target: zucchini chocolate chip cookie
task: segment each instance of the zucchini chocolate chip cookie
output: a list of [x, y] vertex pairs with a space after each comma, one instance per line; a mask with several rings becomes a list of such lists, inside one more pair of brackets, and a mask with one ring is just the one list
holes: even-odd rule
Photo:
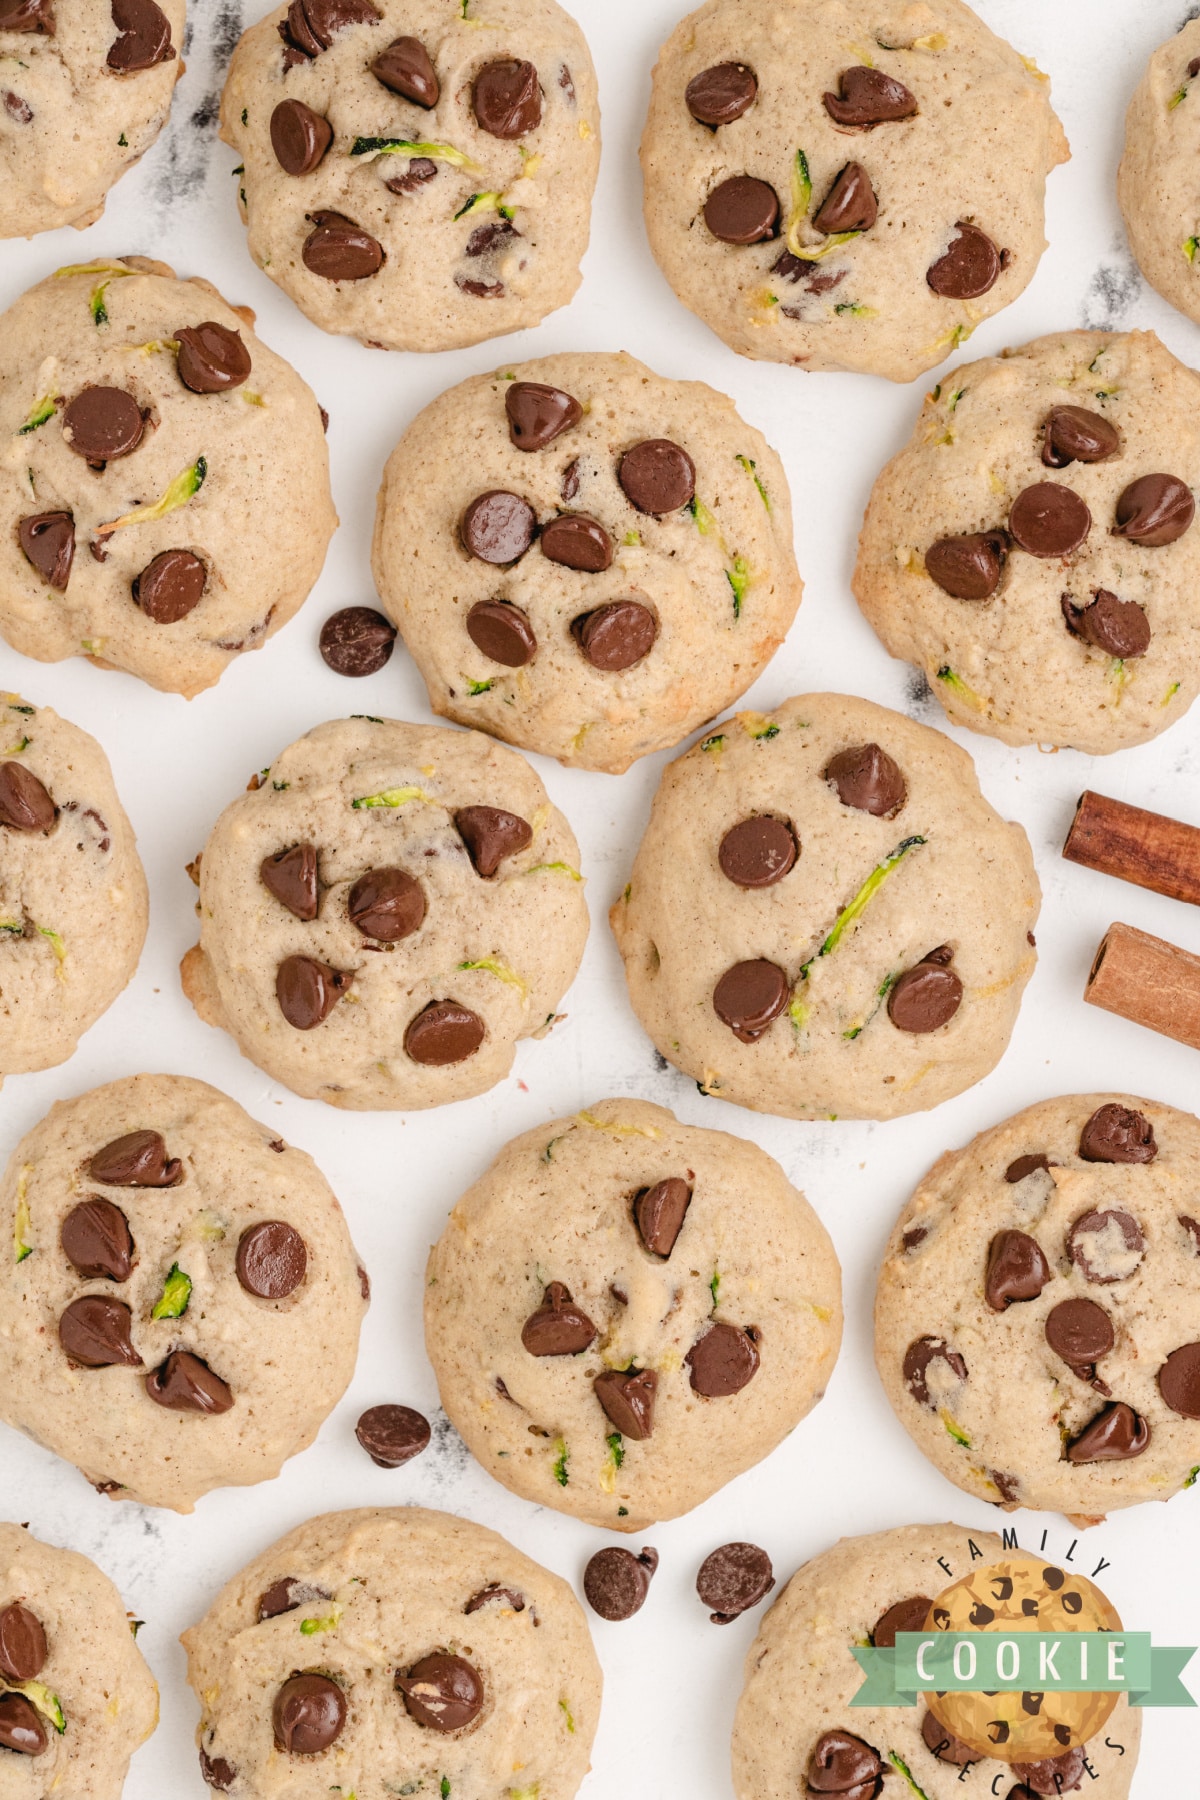
[[176, 1076], [139, 1075], [57, 1104], [16, 1147], [0, 1186], [0, 1231], [9, 1249], [0, 1286], [0, 1417], [80, 1468], [102, 1494], [186, 1512], [213, 1487], [250, 1484], [275, 1477], [286, 1459], [308, 1446], [351, 1378], [368, 1288], [337, 1200], [315, 1164], [205, 1083]]
[[741, 354], [823, 370], [850, 370], [906, 382], [946, 357], [979, 323], [1016, 299], [1032, 278], [1045, 245], [1043, 210], [1045, 176], [1070, 154], [1043, 75], [958, 0], [710, 0], [680, 22], [660, 52], [641, 150], [647, 227], [652, 250], [679, 298]]
[[135, 1643], [130, 1617], [114, 1584], [85, 1556], [40, 1542], [24, 1526], [0, 1522], [0, 1789], [15, 1800], [50, 1800], [54, 1796], [86, 1796], [88, 1800], [120, 1800], [131, 1754], [153, 1734], [159, 1714], [156, 1682]]
[[63, 0], [0, 0], [0, 238], [27, 237], [62, 226], [87, 227], [102, 215], [109, 188], [152, 146], [167, 118], [174, 86], [185, 68], [179, 55], [186, 12], [180, 0]]
[[435, 711], [576, 766], [619, 772], [641, 755], [673, 745], [742, 694], [770, 659], [791, 625], [802, 593], [792, 547], [791, 503], [782, 463], [758, 431], [743, 422], [729, 399], [703, 384], [665, 380], [626, 354], [582, 353], [552, 356], [467, 380], [435, 400], [413, 422], [388, 461], [378, 501], [373, 559], [378, 590], [423, 674]]
[[481, 1093], [508, 1074], [520, 1038], [545, 1035], [578, 966], [589, 926], [576, 839], [524, 758], [478, 734], [363, 717], [323, 724], [290, 746], [221, 814], [199, 861], [200, 942], [183, 958], [183, 987], [205, 1022], [228, 1029], [245, 1055], [295, 1092], [348, 1109], [423, 1108]]
[[16, 650], [44, 662], [83, 654], [102, 667], [126, 670], [157, 688], [190, 697], [212, 685], [239, 652], [257, 647], [292, 617], [316, 580], [335, 525], [320, 408], [301, 377], [252, 333], [253, 313], [230, 307], [206, 280], [178, 280], [166, 265], [138, 257], [68, 266], [29, 290], [0, 320], [0, 511], [0, 632]]
[[0, 693], [0, 1076], [49, 1068], [65, 1062], [75, 1051], [79, 1037], [105, 1012], [133, 977], [145, 938], [148, 913], [147, 886], [132, 827], [116, 794], [109, 764], [99, 744], [88, 733], [13, 693]]
[[1080, 1524], [1092, 1524], [1113, 1508], [1168, 1498], [1194, 1483], [1200, 1463], [1200, 1340], [1200, 1120], [1169, 1107], [1122, 1096], [1067, 1096], [1031, 1107], [940, 1159], [910, 1198], [889, 1243], [876, 1297], [876, 1359], [891, 1404], [921, 1449], [958, 1487], [1000, 1506], [1060, 1511]]
[[[768, 1612], [747, 1655], [733, 1735], [733, 1787], [738, 1800], [877, 1800], [957, 1800], [964, 1792], [1006, 1800], [1050, 1800], [1085, 1789], [1091, 1800], [1126, 1800], [1139, 1747], [1141, 1715], [1124, 1694], [956, 1693], [920, 1695], [915, 1705], [853, 1705], [865, 1676], [852, 1651], [864, 1647], [894, 1648], [898, 1632], [984, 1630], [1014, 1633], [1038, 1628], [1060, 1632], [1120, 1629], [1119, 1616], [1089, 1580], [1009, 1549], [994, 1535], [947, 1524], [908, 1526], [839, 1542], [801, 1567]], [[940, 1721], [934, 1707], [970, 1725], [975, 1742], [966, 1742]]]
[[446, 1412], [489, 1474], [521, 1496], [610, 1529], [633, 1531], [686, 1512], [772, 1451], [823, 1394], [838, 1353], [842, 1325], [839, 1262], [820, 1220], [773, 1159], [746, 1140], [681, 1124], [664, 1108], [632, 1100], [609, 1100], [514, 1139], [456, 1206], [428, 1262], [425, 1307], [426, 1342]]
[[290, 1800], [327, 1800], [330, 1792], [372, 1800], [378, 1795], [509, 1796], [513, 1800], [572, 1800], [586, 1773], [599, 1715], [602, 1678], [582, 1610], [567, 1584], [482, 1526], [439, 1512], [409, 1507], [347, 1511], [314, 1518], [281, 1539], [228, 1582], [202, 1620], [183, 1634], [189, 1679], [202, 1707], [198, 1738], [201, 1775], [211, 1788], [237, 1796], [287, 1795]]
[[627, 887], [609, 912], [635, 1010], [659, 1051], [711, 1095], [792, 1118], [889, 1118], [932, 1107], [980, 1080], [1000, 1060], [1035, 961], [1032, 933], [1041, 898], [1027, 839], [1020, 825], [1003, 821], [981, 795], [971, 758], [941, 734], [859, 698], [823, 693], [789, 700], [771, 714], [749, 712], [731, 716], [665, 770]]
[[1196, 260], [1200, 242], [1200, 198], [1193, 178], [1200, 144], [1200, 20], [1189, 16], [1179, 31], [1153, 53], [1127, 108], [1123, 157], [1118, 171], [1117, 194], [1131, 248], [1144, 277], [1164, 298], [1195, 321], [1200, 322], [1200, 270]]
[[1015, 351], [960, 367], [927, 394], [913, 437], [876, 480], [862, 529], [853, 586], [861, 608], [892, 654], [920, 666], [952, 722], [1015, 744], [1039, 742], [1099, 755], [1148, 740], [1181, 718], [1200, 688], [1200, 527], [1196, 527], [1194, 490], [1200, 482], [1200, 379], [1148, 332], [1120, 334], [1078, 331], [1043, 337]]
[[243, 159], [238, 197], [252, 258], [325, 331], [356, 336], [374, 348], [431, 351], [459, 347], [535, 324], [571, 298], [579, 284], [600, 150], [597, 86], [587, 44], [575, 21], [552, 0], [296, 0], [279, 5], [244, 34], [232, 60], [221, 106], [221, 135]]

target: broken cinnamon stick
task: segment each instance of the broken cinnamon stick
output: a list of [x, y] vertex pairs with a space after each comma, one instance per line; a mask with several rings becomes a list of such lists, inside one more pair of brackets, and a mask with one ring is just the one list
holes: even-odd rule
[[1179, 947], [1123, 923], [1112, 924], [1096, 952], [1084, 994], [1085, 1001], [1200, 1050], [1200, 958]]
[[1061, 853], [1066, 859], [1191, 904], [1200, 905], [1200, 829], [1169, 817], [1085, 790]]

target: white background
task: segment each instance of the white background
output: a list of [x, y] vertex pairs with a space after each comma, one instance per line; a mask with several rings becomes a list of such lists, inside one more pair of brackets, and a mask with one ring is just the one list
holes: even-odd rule
[[[1117, 917], [1200, 951], [1200, 922], [1185, 907], [1063, 863], [1058, 850], [1085, 785], [1199, 822], [1200, 721], [1194, 713], [1153, 744], [1105, 759], [1015, 750], [960, 731], [991, 801], [1030, 832], [1045, 895], [1038, 963], [1008, 1055], [987, 1081], [936, 1111], [887, 1124], [794, 1124], [700, 1097], [691, 1081], [661, 1068], [630, 1010], [605, 911], [624, 884], [664, 756], [615, 778], [536, 765], [581, 840], [594, 928], [584, 964], [551, 1040], [522, 1047], [513, 1075], [489, 1095], [429, 1114], [342, 1114], [282, 1091], [195, 1017], [179, 990], [177, 962], [195, 937], [194, 890], [184, 870], [222, 807], [291, 740], [324, 718], [355, 711], [429, 720], [424, 690], [401, 646], [384, 672], [353, 684], [326, 670], [315, 648], [321, 621], [338, 606], [373, 601], [368, 545], [382, 462], [417, 410], [444, 388], [476, 372], [560, 349], [628, 349], [669, 377], [702, 377], [727, 393], [783, 454], [792, 488], [805, 600], [790, 638], [748, 698], [762, 708], [801, 691], [847, 688], [943, 727], [935, 701], [910, 698], [912, 671], [890, 659], [859, 616], [848, 587], [860, 515], [878, 467], [906, 440], [928, 379], [904, 389], [865, 377], [809, 374], [737, 358], [676, 302], [645, 247], [636, 151], [656, 49], [676, 21], [682, 0], [574, 0], [600, 72], [604, 151], [584, 283], [573, 304], [534, 331], [442, 356], [387, 355], [318, 332], [249, 261], [235, 208], [230, 153], [214, 135], [223, 64], [242, 24], [236, 0], [193, 0], [188, 66], [167, 133], [114, 193], [99, 224], [0, 247], [0, 303], [63, 263], [134, 251], [156, 255], [257, 309], [260, 334], [299, 368], [329, 410], [334, 492], [342, 522], [317, 589], [298, 619], [192, 703], [78, 661], [43, 667], [0, 648], [0, 685], [52, 706], [100, 738], [136, 828], [151, 887], [151, 930], [137, 977], [64, 1068], [9, 1079], [0, 1098], [0, 1157], [61, 1097], [144, 1068], [204, 1076], [317, 1158], [341, 1198], [375, 1286], [354, 1385], [313, 1446], [271, 1483], [209, 1494], [190, 1518], [109, 1502], [64, 1463], [0, 1426], [0, 1512], [97, 1559], [146, 1623], [139, 1640], [162, 1687], [162, 1726], [133, 1762], [128, 1800], [203, 1795], [192, 1739], [196, 1716], [177, 1639], [239, 1565], [314, 1511], [368, 1503], [428, 1503], [483, 1521], [577, 1584], [601, 1533], [508, 1495], [477, 1468], [442, 1416], [421, 1336], [422, 1265], [451, 1205], [510, 1135], [613, 1093], [665, 1102], [687, 1121], [750, 1135], [781, 1161], [832, 1232], [845, 1272], [846, 1342], [826, 1399], [782, 1448], [691, 1515], [647, 1534], [663, 1558], [644, 1611], [629, 1624], [592, 1623], [607, 1686], [587, 1800], [726, 1800], [729, 1726], [758, 1612], [722, 1629], [709, 1624], [691, 1584], [702, 1556], [731, 1537], [763, 1544], [781, 1580], [840, 1535], [941, 1518], [996, 1528], [1002, 1515], [962, 1495], [924, 1462], [886, 1403], [870, 1355], [873, 1272], [892, 1221], [918, 1178], [943, 1149], [1047, 1094], [1115, 1087], [1196, 1109], [1198, 1055], [1082, 1004], [1084, 976], [1103, 930]], [[1182, 359], [1200, 364], [1200, 332], [1143, 285], [1129, 255], [1113, 194], [1125, 105], [1151, 49], [1181, 25], [1187, 0], [978, 0], [986, 21], [1049, 72], [1074, 159], [1048, 183], [1048, 250], [1025, 296], [974, 334], [972, 356], [1067, 326], [1153, 327]], [[1199, 1486], [1163, 1507], [1141, 1506], [1083, 1534], [1073, 1560], [1087, 1573], [1107, 1557], [1103, 1584], [1129, 1624], [1168, 1644], [1197, 1641]], [[1200, 1793], [1197, 1713], [1148, 1712], [1134, 1800]], [[364, 1406], [397, 1399], [436, 1418], [432, 1450], [401, 1471], [378, 1471], [357, 1447], [352, 1426]], [[1018, 1513], [1021, 1542], [1065, 1556], [1075, 1535], [1061, 1519]]]

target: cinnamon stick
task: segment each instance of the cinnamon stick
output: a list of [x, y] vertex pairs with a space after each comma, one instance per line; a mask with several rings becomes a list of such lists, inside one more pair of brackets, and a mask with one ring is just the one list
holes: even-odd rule
[[1083, 997], [1087, 1002], [1200, 1050], [1200, 956], [1123, 923], [1113, 923], [1097, 949]]
[[1066, 859], [1191, 904], [1200, 905], [1200, 829], [1169, 817], [1085, 790], [1061, 853]]

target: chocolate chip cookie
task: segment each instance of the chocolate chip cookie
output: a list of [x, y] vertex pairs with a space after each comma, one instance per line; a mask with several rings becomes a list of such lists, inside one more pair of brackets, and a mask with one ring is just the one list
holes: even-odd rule
[[608, 1100], [514, 1139], [458, 1203], [429, 1259], [425, 1307], [426, 1341], [445, 1409], [472, 1451], [494, 1478], [526, 1498], [608, 1528], [632, 1532], [689, 1510], [772, 1451], [822, 1396], [836, 1359], [841, 1335], [840, 1270], [823, 1225], [772, 1158], [742, 1138], [682, 1125], [666, 1109], [633, 1100]]
[[910, 1199], [891, 1237], [876, 1297], [876, 1360], [892, 1406], [921, 1449], [958, 1487], [998, 1505], [1062, 1511], [1079, 1524], [1093, 1524], [1111, 1509], [1174, 1495], [1195, 1481], [1200, 1458], [1200, 1228], [1191, 1198], [1200, 1179], [1200, 1121], [1173, 1108], [1120, 1096], [1067, 1096], [1035, 1105], [940, 1159]]
[[646, 224], [652, 250], [679, 298], [741, 354], [821, 370], [853, 370], [906, 382], [941, 360], [1027, 287], [1044, 247], [1044, 178], [1070, 154], [1043, 75], [958, 0], [882, 5], [873, 0], [709, 0], [679, 24], [660, 52], [641, 150]]
[[331, 1787], [344, 1795], [382, 1793], [381, 1769], [392, 1792], [571, 1800], [586, 1772], [598, 1720], [602, 1679], [582, 1610], [568, 1586], [490, 1530], [448, 1514], [409, 1507], [328, 1513], [296, 1528], [251, 1562], [225, 1586], [201, 1621], [183, 1634], [190, 1682], [202, 1707], [197, 1737], [202, 1777], [217, 1791], [251, 1795], [286, 1791], [291, 1800], [327, 1800]]
[[782, 464], [760, 434], [741, 420], [728, 398], [699, 383], [668, 382], [626, 354], [578, 353], [552, 356], [469, 379], [436, 399], [410, 426], [387, 464], [378, 502], [373, 558], [377, 586], [426, 681], [435, 711], [576, 766], [620, 772], [639, 756], [671, 745], [738, 697], [767, 664], [794, 619], [802, 590], [793, 555], [790, 497]]
[[213, 1088], [183, 1077], [139, 1075], [57, 1104], [15, 1149], [0, 1186], [3, 1241], [12, 1246], [0, 1285], [0, 1417], [76, 1465], [102, 1494], [186, 1512], [211, 1488], [265, 1481], [312, 1441], [352, 1375], [367, 1286], [338, 1203], [316, 1165]]
[[252, 258], [323, 330], [356, 336], [373, 347], [427, 351], [459, 347], [534, 324], [569, 300], [578, 287], [600, 150], [597, 83], [585, 39], [572, 17], [548, 0], [293, 0], [278, 6], [244, 34], [232, 60], [221, 106], [221, 134], [243, 160], [238, 195]]
[[132, 827], [117, 797], [109, 764], [99, 744], [86, 732], [14, 693], [0, 693], [0, 1084], [4, 1075], [53, 1068], [74, 1054], [79, 1037], [107, 1010], [134, 974], [146, 934], [149, 897]]
[[0, 1522], [0, 1758], [5, 1793], [26, 1800], [44, 1800], [50, 1796], [86, 1795], [88, 1800], [120, 1800], [131, 1755], [154, 1732], [158, 1717], [158, 1688], [136, 1644], [122, 1598], [110, 1580], [85, 1556], [42, 1543], [21, 1525]]
[[0, 7], [0, 238], [27, 237], [62, 226], [87, 227], [102, 215], [109, 188], [152, 146], [168, 116], [174, 85], [185, 69], [180, 56], [185, 16], [184, 0], [56, 0], [4, 0]]
[[335, 524], [320, 408], [304, 381], [252, 333], [253, 314], [233, 308], [203, 279], [177, 280], [168, 266], [138, 257], [68, 266], [30, 289], [0, 320], [0, 438], [8, 447], [0, 469], [0, 632], [17, 651], [45, 662], [83, 654], [102, 667], [124, 669], [158, 688], [190, 697], [213, 684], [239, 652], [257, 647], [294, 615], [318, 576]]
[[1149, 740], [1182, 717], [1200, 688], [1196, 636], [1200, 618], [1200, 527], [1196, 526], [1194, 490], [1200, 483], [1200, 377], [1173, 357], [1154, 334], [1077, 331], [1049, 335], [1001, 356], [959, 367], [927, 394], [910, 443], [879, 474], [867, 509], [852, 586], [861, 608], [892, 654], [918, 665], [952, 721], [1012, 744], [1039, 743], [1101, 754]]
[[1192, 319], [1200, 322], [1200, 272], [1195, 261], [1200, 244], [1200, 209], [1193, 174], [1200, 143], [1200, 22], [1190, 16], [1172, 38], [1155, 50], [1130, 100], [1126, 116], [1124, 151], [1118, 172], [1117, 194], [1131, 248], [1144, 277], [1168, 301]]
[[697, 1081], [703, 1093], [794, 1118], [889, 1118], [932, 1107], [983, 1078], [1003, 1054], [1035, 959], [1031, 933], [1041, 899], [1025, 831], [1002, 820], [981, 795], [970, 758], [941, 734], [858, 698], [824, 693], [789, 700], [770, 714], [740, 713], [723, 722], [665, 770], [628, 884], [610, 913], [634, 1008], [661, 1054]]
[[183, 959], [184, 990], [206, 1022], [229, 1030], [246, 1056], [297, 1093], [348, 1109], [421, 1108], [484, 1092], [510, 1071], [519, 1038], [546, 1034], [581, 959], [588, 921], [576, 838], [524, 759], [480, 735], [362, 717], [320, 725], [283, 752], [220, 817], [204, 849], [199, 871], [201, 940]]

